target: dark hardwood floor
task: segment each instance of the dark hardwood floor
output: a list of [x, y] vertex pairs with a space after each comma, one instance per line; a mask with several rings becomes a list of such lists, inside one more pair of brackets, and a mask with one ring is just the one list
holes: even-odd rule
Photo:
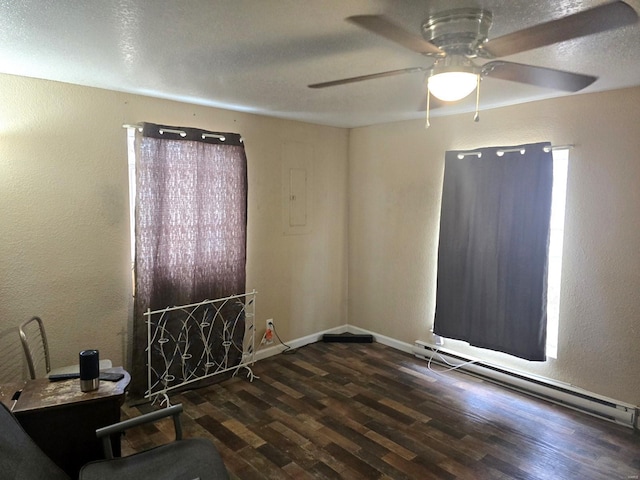
[[[185, 436], [208, 437], [216, 444], [233, 479], [469, 479], [504, 479], [603, 480], [640, 478], [640, 436], [630, 429], [506, 389], [458, 372], [435, 373], [427, 368], [427, 362], [379, 344], [316, 343], [299, 349], [295, 354], [280, 355], [257, 362], [252, 370], [259, 377], [251, 383], [244, 377], [227, 380], [219, 384], [171, 396], [172, 404], [182, 403], [186, 412], [182, 417]], [[172, 434], [171, 422], [163, 422], [128, 432], [123, 442], [123, 454], [138, 451], [169, 440]], [[123, 417], [132, 417], [156, 407], [141, 405], [137, 407], [123, 407]]]

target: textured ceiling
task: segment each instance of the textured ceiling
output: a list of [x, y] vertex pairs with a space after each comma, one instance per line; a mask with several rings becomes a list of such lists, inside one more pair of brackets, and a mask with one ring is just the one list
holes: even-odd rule
[[[317, 90], [307, 88], [308, 84], [408, 67], [431, 65], [432, 60], [346, 22], [345, 17], [363, 14], [382, 14], [417, 35], [423, 19], [433, 12], [476, 5], [493, 11], [491, 38], [605, 3], [597, 0], [402, 0], [74, 0], [0, 0], [0, 72], [53, 80], [323, 124], [348, 127], [424, 117], [425, 96], [424, 73], [410, 74]], [[506, 60], [594, 75], [600, 78], [582, 93], [640, 85], [640, 23], [627, 27], [507, 57]], [[489, 78], [482, 82], [481, 109], [559, 96], [562, 92]], [[473, 110], [473, 97], [456, 105], [436, 109], [434, 116]], [[627, 2], [640, 12], [640, 0], [631, 0]]]

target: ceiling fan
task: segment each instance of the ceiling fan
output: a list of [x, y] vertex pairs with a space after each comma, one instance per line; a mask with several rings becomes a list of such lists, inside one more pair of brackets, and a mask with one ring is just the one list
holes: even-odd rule
[[[477, 89], [476, 108], [476, 120], [480, 80], [486, 77], [506, 80], [571, 92], [576, 92], [588, 86], [598, 78], [593, 76], [495, 59], [573, 39], [633, 24], [638, 20], [638, 13], [624, 1], [614, 1], [596, 7], [520, 30], [497, 38], [488, 39], [488, 33], [492, 23], [492, 12], [478, 8], [467, 8], [444, 11], [428, 17], [422, 24], [422, 36], [410, 33], [381, 15], [361, 15], [348, 17], [347, 21], [418, 53], [435, 59], [431, 67], [413, 67], [312, 84], [309, 88], [323, 88], [409, 73], [427, 72], [427, 91], [442, 101], [448, 102], [459, 101]], [[427, 95], [428, 109], [430, 95]]]

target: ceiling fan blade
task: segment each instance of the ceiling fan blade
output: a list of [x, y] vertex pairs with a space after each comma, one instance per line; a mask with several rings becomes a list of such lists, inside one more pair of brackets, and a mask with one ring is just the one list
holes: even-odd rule
[[418, 73], [427, 71], [427, 68], [419, 67], [411, 67], [408, 68], [383, 72], [372, 74], [348, 78], [325, 82], [308, 85], [309, 88], [323, 88], [352, 83], [373, 79], [386, 77], [399, 75], [409, 73]]
[[576, 38], [617, 28], [635, 23], [638, 19], [638, 15], [634, 9], [623, 1], [616, 1], [611, 3], [604, 4], [584, 11], [517, 31], [488, 41], [480, 48], [494, 57], [502, 57]]
[[375, 34], [379, 35], [388, 39], [418, 53], [429, 55], [444, 55], [444, 51], [437, 47], [420, 36], [412, 34], [382, 16], [372, 15], [349, 16], [346, 20]]
[[598, 77], [541, 67], [510, 62], [500, 61], [493, 61], [485, 64], [482, 68], [482, 76], [487, 76], [500, 79], [571, 92], [576, 92], [592, 84]]

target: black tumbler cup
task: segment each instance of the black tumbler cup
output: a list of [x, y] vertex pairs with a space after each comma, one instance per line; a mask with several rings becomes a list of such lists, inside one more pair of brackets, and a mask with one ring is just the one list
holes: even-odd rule
[[99, 354], [98, 350], [84, 350], [79, 353], [80, 379], [80, 383], [81, 391], [86, 392], [92, 391], [99, 388]]

